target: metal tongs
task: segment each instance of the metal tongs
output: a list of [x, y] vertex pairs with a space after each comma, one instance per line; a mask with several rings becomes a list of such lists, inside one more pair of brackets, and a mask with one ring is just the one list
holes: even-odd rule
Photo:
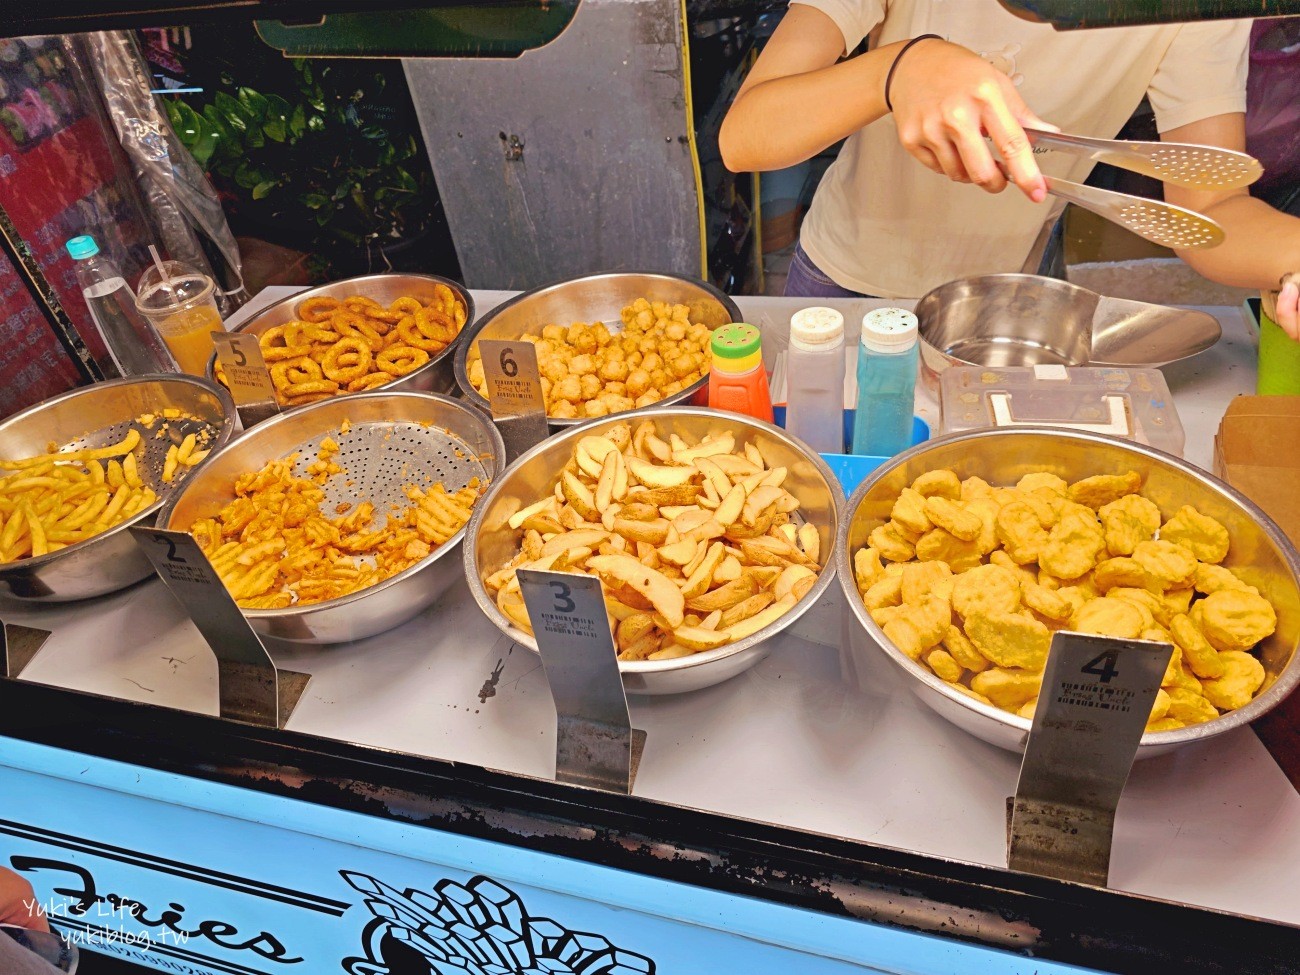
[[[1230, 189], [1248, 186], [1262, 176], [1263, 168], [1257, 160], [1244, 153], [1216, 147], [1188, 144], [1107, 140], [1026, 128], [1035, 145], [1076, 154], [1186, 187], [1210, 190]], [[1198, 212], [1161, 201], [1087, 186], [1045, 175], [1047, 191], [1095, 213], [1152, 242], [1174, 249], [1209, 248], [1224, 242], [1223, 228], [1215, 221]]]

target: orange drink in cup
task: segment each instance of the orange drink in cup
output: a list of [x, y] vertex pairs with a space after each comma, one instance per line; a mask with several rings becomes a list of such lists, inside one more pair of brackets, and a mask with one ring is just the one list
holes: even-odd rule
[[222, 329], [222, 320], [214, 298], [215, 285], [210, 277], [179, 262], [167, 261], [158, 266], [149, 266], [139, 280], [137, 307], [150, 321], [162, 337], [181, 370], [192, 375], [203, 376], [214, 347], [210, 335], [211, 331]]

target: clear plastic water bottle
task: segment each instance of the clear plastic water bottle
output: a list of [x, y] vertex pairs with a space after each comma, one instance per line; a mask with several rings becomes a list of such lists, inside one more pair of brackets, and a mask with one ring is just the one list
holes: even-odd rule
[[69, 239], [64, 246], [75, 262], [74, 267], [80, 287], [93, 320], [120, 374], [126, 376], [179, 371], [162, 339], [150, 323], [137, 311], [135, 294], [113, 261], [99, 252], [98, 246], [92, 237], [84, 235]]
[[915, 387], [918, 368], [918, 321], [915, 315], [903, 309], [886, 308], [873, 310], [864, 316], [857, 365], [857, 397], [853, 441], [853, 454], [890, 457], [912, 446]]
[[790, 321], [790, 343], [787, 360], [787, 401], [786, 428], [788, 432], [821, 453], [840, 453], [844, 451], [843, 412], [845, 357], [843, 316], [836, 310], [826, 307], [813, 307], [797, 311]]

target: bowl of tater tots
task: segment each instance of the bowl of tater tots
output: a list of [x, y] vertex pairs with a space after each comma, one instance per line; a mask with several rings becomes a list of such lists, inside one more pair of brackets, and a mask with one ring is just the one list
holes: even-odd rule
[[850, 498], [836, 553], [839, 576], [853, 619], [854, 652], [883, 652], [912, 679], [911, 687], [930, 708], [967, 731], [999, 747], [1022, 751], [1034, 716], [1053, 633], [1059, 630], [1168, 644], [1173, 648], [1137, 754], [1144, 758], [1248, 724], [1279, 704], [1300, 682], [1300, 556], [1276, 524], [1246, 497], [1208, 473], [1156, 449], [1111, 437], [1050, 428], [989, 429], [937, 438], [898, 455], [867, 478]]
[[530, 342], [536, 350], [548, 421], [556, 429], [623, 412], [691, 401], [707, 385], [712, 329], [741, 319], [739, 309], [729, 297], [707, 283], [671, 274], [619, 272], [586, 276], [528, 291], [487, 312], [466, 331], [455, 357], [456, 380], [468, 399], [481, 408], [488, 409], [486, 377], [478, 343], [480, 339], [521, 340]]

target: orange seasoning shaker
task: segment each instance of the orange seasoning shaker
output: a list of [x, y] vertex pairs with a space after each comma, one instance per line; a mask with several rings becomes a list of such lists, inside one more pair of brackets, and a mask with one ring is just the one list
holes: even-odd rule
[[729, 411], [752, 416], [770, 423], [775, 422], [766, 372], [763, 367], [760, 332], [756, 327], [745, 323], [731, 323], [713, 331], [711, 343], [712, 362], [709, 379], [708, 404], [710, 408]]

